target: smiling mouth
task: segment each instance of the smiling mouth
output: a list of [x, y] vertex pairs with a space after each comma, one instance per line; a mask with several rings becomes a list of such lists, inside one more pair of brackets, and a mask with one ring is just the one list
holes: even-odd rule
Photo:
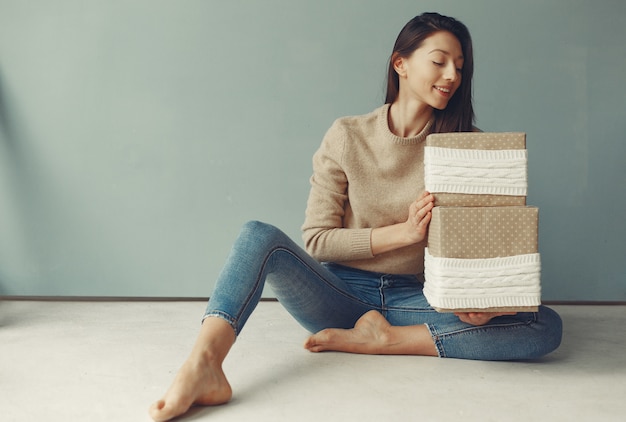
[[452, 89], [446, 88], [435, 86], [434, 88], [439, 91], [446, 94], [450, 94]]

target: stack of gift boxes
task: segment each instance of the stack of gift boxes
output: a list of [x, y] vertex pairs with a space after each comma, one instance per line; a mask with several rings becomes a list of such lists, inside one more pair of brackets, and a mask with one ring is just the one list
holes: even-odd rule
[[503, 311], [536, 311], [541, 302], [540, 273], [540, 257], [538, 251], [538, 207], [526, 206], [527, 169], [526, 135], [522, 133], [473, 133], [430, 134], [426, 141], [424, 160], [426, 189], [436, 198], [429, 229], [425, 260], [425, 276], [424, 293], [431, 306], [440, 312]]

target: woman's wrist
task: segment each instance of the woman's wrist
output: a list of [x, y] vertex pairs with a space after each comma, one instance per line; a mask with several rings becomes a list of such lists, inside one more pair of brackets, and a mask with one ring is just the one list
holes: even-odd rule
[[419, 233], [412, 229], [411, 225], [405, 222], [383, 227], [375, 228], [371, 230], [371, 249], [374, 256], [420, 242], [420, 241], [424, 239], [419, 237]]

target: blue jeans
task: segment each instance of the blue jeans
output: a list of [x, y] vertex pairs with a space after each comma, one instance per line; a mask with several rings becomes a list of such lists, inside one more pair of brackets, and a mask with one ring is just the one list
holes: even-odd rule
[[361, 316], [372, 309], [380, 312], [392, 325], [401, 326], [425, 324], [431, 333], [440, 357], [486, 360], [513, 360], [538, 358], [556, 349], [561, 342], [562, 324], [558, 313], [542, 305], [538, 312], [496, 317], [484, 326], [475, 326], [462, 322], [452, 313], [437, 313], [427, 302], [422, 292], [423, 280], [421, 275], [402, 275], [375, 273], [347, 267], [332, 263], [319, 263], [276, 227], [259, 222], [248, 222], [243, 226], [216, 284], [214, 292], [210, 298], [205, 315], [223, 318], [230, 324], [238, 335], [258, 303], [265, 283], [269, 283], [281, 304], [304, 328], [314, 333], [326, 328], [352, 328]]

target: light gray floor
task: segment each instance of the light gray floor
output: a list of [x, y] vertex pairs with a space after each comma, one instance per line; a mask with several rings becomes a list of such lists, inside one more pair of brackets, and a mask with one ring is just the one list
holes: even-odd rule
[[[300, 346], [307, 335], [276, 302], [262, 302], [225, 362], [225, 368], [234, 390], [233, 400], [227, 405], [211, 408], [195, 408], [183, 421], [431, 421], [626, 421], [626, 306], [555, 306], [565, 320], [564, 342], [559, 350], [541, 361], [492, 363], [405, 356], [368, 356], [333, 353], [311, 354]], [[0, 305], [0, 421], [148, 421], [147, 406], [165, 391], [194, 341], [205, 305], [201, 302], [74, 302], [2, 301]]]

